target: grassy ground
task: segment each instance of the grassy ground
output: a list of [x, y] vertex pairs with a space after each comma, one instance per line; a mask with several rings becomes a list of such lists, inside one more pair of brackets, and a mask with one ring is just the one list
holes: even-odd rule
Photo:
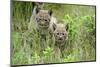
[[[30, 64], [36, 64], [53, 63], [69, 62], [86, 61], [96, 60], [95, 52], [96, 48], [96, 42], [95, 40], [96, 36], [95, 19], [95, 7], [93, 6], [87, 6], [73, 5], [69, 5], [51, 4], [45, 4], [44, 10], [45, 9], [52, 9], [53, 11], [54, 16], [57, 17], [58, 20], [62, 20], [65, 22], [63, 23], [68, 23], [69, 27], [68, 31], [69, 33], [67, 43], [65, 44], [66, 46], [66, 51], [64, 54], [63, 52], [64, 56], [65, 57], [59, 58], [58, 57], [59, 61], [54, 58], [56, 58], [59, 56], [55, 57], [54, 56], [54, 51], [55, 47], [49, 47], [49, 43], [50, 44], [52, 43], [48, 41], [50, 39], [47, 39], [47, 48], [45, 48], [39, 44], [41, 43], [39, 39], [40, 39], [37, 33], [38, 32], [35, 32], [33, 28], [35, 26], [31, 24], [29, 27], [29, 24], [32, 13], [33, 7], [31, 2], [25, 2], [13, 1], [12, 5], [12, 20], [11, 24], [12, 28], [11, 34], [12, 42], [11, 47], [12, 45], [12, 51], [11, 55], [12, 63], [13, 65]], [[44, 51], [41, 51], [41, 49], [44, 49]], [[30, 26], [30, 30], [29, 28]]]

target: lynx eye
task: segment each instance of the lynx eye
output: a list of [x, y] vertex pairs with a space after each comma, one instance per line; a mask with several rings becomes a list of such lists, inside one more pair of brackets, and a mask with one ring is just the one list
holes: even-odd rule
[[38, 18], [36, 18], [37, 22], [39, 22], [41, 20]]
[[43, 20], [41, 19], [40, 17], [39, 21]]
[[46, 18], [45, 21], [47, 21]]
[[64, 33], [61, 34], [64, 35]]
[[59, 35], [59, 33], [56, 34]]

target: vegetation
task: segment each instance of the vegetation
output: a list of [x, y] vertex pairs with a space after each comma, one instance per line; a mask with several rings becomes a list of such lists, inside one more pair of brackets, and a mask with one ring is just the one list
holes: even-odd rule
[[[11, 43], [12, 48], [11, 59], [12, 65], [35, 64], [53, 63], [73, 62], [86, 61], [92, 61], [96, 60], [96, 35], [95, 12], [95, 6], [91, 6], [73, 5], [68, 5], [62, 4], [64, 5], [58, 4], [50, 4], [46, 3], [44, 9], [52, 9], [54, 14], [54, 16], [56, 16], [58, 20], [63, 20], [65, 24], [68, 24], [68, 34], [69, 32], [67, 43], [65, 44], [66, 46], [66, 51], [64, 54], [63, 52], [64, 56], [65, 57], [59, 58], [58, 57], [59, 61], [56, 60], [54, 56], [54, 49], [56, 48], [49, 47], [49, 44], [51, 44], [51, 42], [47, 41], [47, 48], [45, 48], [39, 44], [41, 43], [39, 39], [40, 39], [36, 31], [33, 30], [34, 25], [29, 26], [30, 19], [32, 14], [33, 7], [32, 2], [25, 2], [17, 1], [13, 1], [12, 6], [12, 19], [11, 26], [12, 32], [11, 30], [12, 45]], [[30, 31], [28, 27], [32, 27], [30, 29]], [[41, 49], [44, 49], [42, 52]]]

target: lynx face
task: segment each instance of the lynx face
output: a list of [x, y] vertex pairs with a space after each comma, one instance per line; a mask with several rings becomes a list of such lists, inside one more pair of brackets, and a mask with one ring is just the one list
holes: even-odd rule
[[38, 28], [43, 30], [44, 28], [44, 30], [49, 28], [51, 17], [52, 11], [45, 10], [37, 9], [36, 10], [36, 14], [35, 18]]
[[55, 42], [61, 44], [65, 42], [67, 34], [67, 32], [64, 24], [58, 23], [60, 24], [56, 24], [56, 27], [54, 33]]

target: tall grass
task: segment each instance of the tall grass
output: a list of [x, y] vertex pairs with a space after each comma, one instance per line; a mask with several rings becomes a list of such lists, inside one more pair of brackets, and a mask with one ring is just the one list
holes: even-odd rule
[[[89, 6], [73, 5], [69, 5], [51, 4], [45, 4], [44, 10], [45, 9], [52, 9], [55, 17], [57, 17], [58, 20], [63, 20], [64, 22], [64, 24], [68, 24], [68, 39], [65, 47], [66, 49], [64, 53], [63, 52], [64, 56], [61, 58], [60, 59], [59, 55], [58, 53], [55, 57], [54, 55], [54, 51], [55, 47], [50, 47], [49, 44], [54, 44], [49, 41], [49, 38], [47, 38], [47, 44], [46, 42], [47, 48], [44, 48], [41, 44], [40, 40], [40, 36], [39, 36], [37, 31], [35, 30], [34, 29], [34, 24], [30, 24], [30, 19], [32, 15], [32, 13], [33, 7], [31, 2], [25, 2], [17, 1], [13, 1], [12, 8], [12, 18], [13, 22], [11, 22], [12, 28], [12, 32], [11, 30], [12, 36], [12, 57], [12, 63], [13, 65], [30, 64], [37, 64], [52, 63], [69, 62], [86, 61], [91, 61], [96, 60], [95, 52], [96, 48], [96, 42], [95, 40], [96, 36], [95, 19], [95, 7], [93, 6]], [[41, 51], [42, 50], [44, 51]]]

